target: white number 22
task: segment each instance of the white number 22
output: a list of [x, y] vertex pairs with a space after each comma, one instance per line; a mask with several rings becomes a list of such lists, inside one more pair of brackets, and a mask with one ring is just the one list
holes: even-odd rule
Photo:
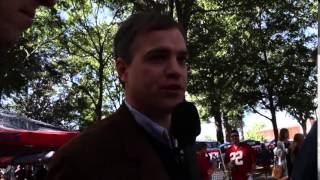
[[235, 161], [235, 165], [243, 165], [243, 159], [242, 161], [243, 156], [243, 152], [241, 151], [238, 151], [230, 153], [230, 160], [233, 161], [233, 160]]

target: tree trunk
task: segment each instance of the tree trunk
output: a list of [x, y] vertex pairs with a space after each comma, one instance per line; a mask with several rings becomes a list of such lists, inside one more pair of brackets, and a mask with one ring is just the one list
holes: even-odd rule
[[174, 0], [169, 0], [169, 13], [173, 18], [174, 12], [173, 14], [174, 8]]
[[272, 95], [273, 94], [271, 89], [270, 91], [269, 89], [269, 97], [270, 107], [269, 109], [271, 113], [271, 121], [273, 126], [274, 136], [276, 141], [278, 141], [278, 130], [276, 116], [276, 108], [274, 107], [274, 103]]
[[214, 105], [213, 109], [215, 121], [216, 129], [217, 137], [217, 141], [221, 142], [219, 143], [224, 143], [223, 131], [222, 124], [221, 112], [220, 108], [220, 104], [218, 103]]
[[274, 136], [276, 141], [278, 141], [278, 129], [276, 119], [276, 113], [274, 109], [270, 109], [271, 115], [272, 116], [271, 120], [273, 128]]
[[225, 134], [226, 138], [225, 138], [227, 142], [230, 142], [231, 138], [230, 140], [230, 134], [232, 129], [228, 121], [230, 119], [226, 116], [224, 116], [223, 119], [225, 130]]
[[307, 133], [306, 132], [306, 121], [305, 120], [301, 120], [300, 126], [301, 125], [303, 132], [303, 134], [306, 138]]
[[178, 20], [179, 23], [181, 24], [185, 31], [185, 36], [187, 33], [189, 24], [191, 16], [192, 15], [191, 12], [195, 2], [195, 0], [187, 0], [183, 1], [179, 0], [175, 0], [176, 9]]
[[103, 87], [104, 77], [104, 67], [102, 53], [100, 53], [100, 64], [98, 72], [99, 82], [98, 81], [99, 85], [99, 91], [98, 102], [96, 108], [96, 120], [99, 121], [102, 119], [102, 111], [103, 95], [103, 91], [104, 85]]

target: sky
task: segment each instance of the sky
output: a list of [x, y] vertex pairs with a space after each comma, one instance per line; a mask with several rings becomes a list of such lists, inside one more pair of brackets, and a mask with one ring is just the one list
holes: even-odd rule
[[[250, 112], [246, 113], [245, 112], [244, 121], [245, 124], [244, 129], [244, 133], [248, 131], [256, 122], [260, 122], [266, 125], [265, 129], [271, 129], [272, 125], [271, 121], [257, 114]], [[210, 123], [202, 123], [201, 126], [201, 133], [197, 138], [197, 140], [215, 140], [216, 138], [216, 133], [214, 121]], [[277, 122], [278, 128], [282, 128], [289, 127], [297, 125], [299, 125], [297, 121], [292, 118], [287, 112], [281, 111], [283, 112], [277, 112], [276, 117], [277, 115]], [[263, 111], [261, 110], [260, 112], [265, 115], [270, 116], [268, 111]]]

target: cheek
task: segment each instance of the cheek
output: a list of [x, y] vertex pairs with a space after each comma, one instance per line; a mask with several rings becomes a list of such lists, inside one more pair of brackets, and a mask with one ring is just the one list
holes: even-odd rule
[[187, 83], [188, 77], [188, 73], [186, 69], [184, 75], [184, 79]]

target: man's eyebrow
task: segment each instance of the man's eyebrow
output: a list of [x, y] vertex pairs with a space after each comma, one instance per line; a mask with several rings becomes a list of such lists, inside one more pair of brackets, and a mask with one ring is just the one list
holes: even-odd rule
[[152, 49], [145, 54], [148, 55], [156, 53], [156, 54], [159, 53], [168, 53], [171, 51], [167, 48], [154, 48], [156, 49]]
[[[170, 53], [171, 50], [167, 48], [163, 48], [159, 47], [161, 48], [156, 48], [151, 50], [146, 53], [146, 55], [148, 55], [156, 53]], [[188, 56], [189, 56], [189, 54], [188, 50], [180, 50], [177, 52], [179, 55]]]

